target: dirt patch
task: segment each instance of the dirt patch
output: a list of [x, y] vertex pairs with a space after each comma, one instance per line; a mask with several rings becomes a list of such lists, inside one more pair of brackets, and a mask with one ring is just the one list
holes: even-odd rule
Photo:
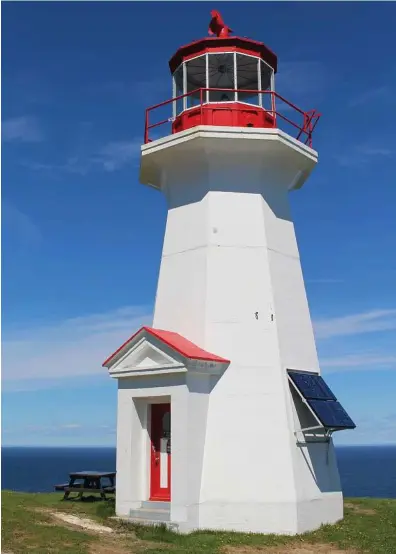
[[[52, 511], [47, 509], [37, 509], [36, 511], [51, 517], [52, 521], [44, 522], [39, 522], [39, 525], [48, 526], [54, 526], [60, 523], [65, 525], [65, 527], [72, 529], [77, 527], [84, 531], [96, 536], [100, 535], [100, 539], [91, 543], [87, 546], [89, 554], [137, 554], [142, 552], [143, 541], [138, 540], [131, 532], [127, 534], [120, 532], [115, 529], [101, 524], [91, 519], [63, 512]], [[144, 547], [150, 546], [150, 542], [144, 540]]]
[[35, 524], [42, 527], [55, 527], [57, 525], [56, 522], [49, 522], [43, 521], [39, 521], [35, 523]]
[[374, 515], [377, 513], [376, 510], [368, 508], [364, 508], [358, 505], [351, 503], [345, 503], [344, 506], [358, 514], [367, 515]]
[[161, 543], [148, 541], [144, 541], [116, 534], [108, 536], [102, 535], [100, 539], [92, 543], [88, 547], [89, 554], [141, 554], [147, 550], [147, 549], [154, 548], [158, 549], [163, 544]]
[[[102, 525], [88, 518], [84, 518], [76, 515], [65, 513], [66, 512], [53, 511], [46, 509], [37, 509], [36, 511], [45, 515], [50, 516], [54, 520], [61, 521], [69, 526], [74, 526], [90, 532], [94, 534], [109, 534], [114, 533], [114, 529], [110, 527]], [[54, 525], [54, 523], [48, 522], [39, 522], [39, 525], [48, 526]]]
[[102, 542], [95, 542], [89, 545], [89, 551], [88, 549], [89, 554], [133, 554], [138, 550], [134, 550], [129, 546], [125, 546], [114, 541], [105, 542], [101, 541]]
[[356, 550], [341, 550], [334, 546], [330, 545], [315, 543], [317, 544], [294, 545], [292, 544], [275, 547], [246, 546], [236, 547], [227, 547], [221, 551], [225, 554], [357, 554]]
[[114, 532], [114, 529], [100, 524], [92, 520], [87, 518], [83, 518], [75, 515], [58, 512], [53, 512], [49, 511], [48, 514], [54, 518], [58, 519], [66, 523], [77, 526], [85, 530], [91, 531], [95, 533], [102, 534], [109, 534]]

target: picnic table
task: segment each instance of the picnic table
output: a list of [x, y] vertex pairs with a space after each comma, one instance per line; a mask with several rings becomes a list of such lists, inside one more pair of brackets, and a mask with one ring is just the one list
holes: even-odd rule
[[[69, 483], [59, 485], [55, 485], [55, 490], [60, 490], [64, 491], [64, 500], [69, 499], [70, 493], [74, 492], [78, 493], [76, 498], [82, 499], [84, 493], [95, 494], [100, 494], [102, 499], [106, 500], [106, 493], [111, 494], [115, 494], [115, 480], [116, 472], [79, 471], [81, 472], [74, 472], [69, 474]], [[103, 483], [106, 479], [108, 483]]]

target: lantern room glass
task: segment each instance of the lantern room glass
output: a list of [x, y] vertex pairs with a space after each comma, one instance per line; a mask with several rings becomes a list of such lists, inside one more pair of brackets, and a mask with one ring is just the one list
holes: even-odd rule
[[177, 98], [184, 94], [184, 83], [183, 77], [184, 63], [178, 67], [178, 68], [173, 75], [173, 97], [178, 99], [173, 103], [174, 107], [174, 115], [178, 114], [185, 109], [184, 106], [183, 98]]
[[[220, 53], [208, 53], [183, 62], [173, 74], [173, 98], [187, 94], [184, 98], [174, 101], [173, 115], [176, 116], [185, 110], [199, 105], [201, 100], [201, 89], [220, 89], [202, 92], [202, 99], [204, 103], [238, 102], [262, 107], [268, 111], [274, 111], [272, 95], [258, 92], [262, 91], [274, 92], [274, 72], [272, 68], [258, 57], [232, 52], [224, 52]], [[236, 88], [240, 92], [235, 92]]]
[[235, 102], [235, 92], [232, 91], [235, 89], [235, 58], [234, 53], [216, 53], [212, 54], [208, 54], [208, 83], [207, 88], [221, 90], [209, 90], [209, 102]]
[[186, 107], [189, 108], [199, 105], [200, 103], [201, 94], [199, 89], [206, 88], [206, 56], [201, 56], [188, 61], [185, 63], [186, 81], [186, 93], [190, 93], [186, 100]]
[[262, 91], [268, 91], [268, 94], [259, 94], [259, 105], [268, 111], [275, 112], [274, 99], [273, 95], [269, 93], [275, 90], [274, 85], [274, 72], [272, 68], [262, 60], [260, 60], [259, 67], [259, 83], [260, 81], [259, 89]]
[[236, 53], [236, 69], [238, 88], [238, 101], [255, 105], [259, 105], [259, 96], [258, 91], [260, 90], [259, 81], [260, 83], [259, 68], [260, 70], [259, 64], [260, 60], [257, 58]]

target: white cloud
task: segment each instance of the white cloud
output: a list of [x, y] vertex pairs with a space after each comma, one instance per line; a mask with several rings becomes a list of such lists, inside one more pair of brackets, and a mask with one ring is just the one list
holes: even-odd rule
[[335, 445], [383, 445], [390, 444], [394, 445], [396, 442], [396, 414], [394, 413], [378, 416], [374, 412], [368, 416], [352, 416], [356, 425], [355, 429], [341, 432], [334, 435]]
[[326, 373], [330, 373], [351, 370], [361, 370], [396, 369], [396, 355], [388, 355], [372, 353], [365, 353], [363, 354], [347, 355], [342, 357], [332, 358], [321, 358], [321, 367], [326, 370]]
[[59, 427], [62, 429], [75, 429], [82, 428], [82, 425], [80, 424], [75, 423], [71, 423], [69, 424], [64, 424]]
[[379, 102], [394, 100], [394, 93], [389, 86], [380, 86], [368, 90], [360, 94], [352, 99], [349, 104], [351, 107], [355, 107], [369, 104], [373, 104], [373, 107], [376, 107]]
[[357, 152], [358, 152], [363, 155], [368, 156], [380, 156], [391, 157], [394, 153], [394, 151], [388, 147], [379, 146], [367, 144], [368, 145], [361, 145], [357, 147]]
[[[170, 99], [172, 95], [172, 82], [169, 76], [148, 80], [136, 81], [136, 79], [129, 81], [117, 81], [95, 84], [92, 88], [95, 94], [104, 93], [108, 95], [115, 101], [121, 100], [130, 102], [132, 98], [134, 103], [137, 101], [143, 103], [145, 107]], [[158, 73], [163, 73], [163, 68], [158, 68]], [[171, 114], [171, 105], [168, 106]], [[153, 75], [157, 72], [153, 69]]]
[[[365, 312], [338, 317], [317, 320], [313, 322], [314, 326], [315, 334], [318, 344], [322, 344], [329, 339], [337, 339], [370, 333], [379, 333], [389, 331], [396, 329], [396, 309], [385, 309], [383, 310], [373, 310]], [[360, 346], [358, 353], [355, 346], [355, 352], [350, 352], [329, 357], [324, 356], [320, 356], [320, 364], [326, 373], [330, 373], [350, 371], [361, 371], [386, 370], [396, 369], [396, 351], [375, 351], [363, 351]], [[342, 349], [345, 350], [345, 340], [342, 344]]]
[[[329, 76], [328, 72], [322, 63], [315, 61], [297, 61], [293, 62], [285, 62], [280, 64], [279, 72], [276, 76], [276, 91], [289, 100], [289, 95], [303, 96], [309, 94], [309, 95], [323, 91], [328, 82]], [[291, 102], [294, 99], [290, 98]]]
[[111, 172], [119, 169], [125, 165], [139, 158], [140, 154], [140, 148], [143, 139], [137, 139], [139, 140], [126, 141], [110, 142], [101, 149], [98, 156], [93, 160], [98, 163], [107, 171]]
[[152, 315], [148, 307], [126, 307], [109, 313], [92, 315], [70, 319], [46, 326], [39, 326], [33, 323], [31, 328], [19, 330], [9, 337], [3, 330], [2, 378], [6, 381], [43, 380], [82, 376], [92, 376], [105, 374], [107, 370], [101, 367], [103, 361], [142, 325], [150, 323]]
[[94, 424], [83, 424], [77, 423], [69, 424], [48, 425], [26, 425], [11, 427], [7, 427], [2, 431], [8, 434], [14, 434], [16, 435], [21, 434], [45, 436], [63, 436], [72, 435], [70, 436], [93, 433], [110, 435], [115, 434], [116, 429], [114, 425]]
[[4, 437], [3, 446], [63, 446], [81, 446], [85, 447], [90, 446], [115, 446], [116, 432], [115, 424], [111, 425], [98, 425], [94, 424], [79, 424], [72, 427], [67, 424], [63, 425], [29, 425], [5, 426], [2, 430]]
[[23, 116], [19, 117], [8, 119], [2, 122], [2, 137], [4, 141], [10, 142], [14, 141], [17, 142], [41, 142], [45, 138], [41, 127], [36, 117], [28, 116]]
[[384, 310], [373, 310], [366, 312], [339, 317], [315, 320], [314, 324], [315, 334], [318, 339], [326, 339], [339, 336], [355, 335], [359, 334], [391, 330], [396, 328], [396, 309], [386, 309]]
[[41, 241], [42, 237], [40, 230], [30, 217], [21, 211], [11, 203], [5, 200], [2, 202], [2, 225], [3, 231], [8, 238], [13, 238], [22, 243], [31, 246], [37, 245]]
[[395, 154], [395, 149], [379, 144], [362, 144], [356, 146], [347, 153], [343, 153], [335, 156], [336, 161], [343, 167], [364, 167], [368, 164], [384, 158], [392, 158]]
[[63, 424], [55, 426], [49, 425], [29, 425], [23, 428], [25, 430], [29, 432], [39, 433], [44, 432], [50, 432], [54, 431], [74, 429], [79, 429], [83, 427], [81, 424], [73, 423], [71, 424]]
[[51, 173], [55, 176], [61, 173], [67, 173], [84, 176], [95, 171], [100, 171], [113, 172], [118, 170], [131, 163], [138, 161], [140, 156], [140, 148], [143, 141], [143, 137], [125, 141], [116, 141], [110, 142], [99, 148], [90, 147], [91, 149], [85, 144], [83, 148], [78, 148], [68, 157], [64, 163], [58, 164], [44, 163], [36, 161], [24, 161], [23, 165], [35, 171], [43, 171]]

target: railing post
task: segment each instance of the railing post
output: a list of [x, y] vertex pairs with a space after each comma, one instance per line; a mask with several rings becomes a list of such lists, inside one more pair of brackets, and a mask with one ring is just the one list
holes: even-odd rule
[[303, 130], [307, 135], [306, 143], [308, 142], [309, 147], [312, 147], [312, 137], [313, 127], [312, 122], [314, 115], [314, 111], [309, 111], [311, 112], [304, 112], [304, 119]]
[[203, 90], [204, 89], [200, 88], [200, 125], [204, 124], [203, 123]]
[[272, 114], [274, 123], [274, 127], [278, 126], [277, 125], [276, 110], [275, 92], [273, 91], [270, 92], [271, 96], [271, 102]]
[[144, 143], [147, 144], [148, 142], [148, 137], [149, 139], [148, 132], [148, 125], [149, 117], [148, 115], [149, 109], [146, 109], [145, 114], [145, 128], [144, 139]]

